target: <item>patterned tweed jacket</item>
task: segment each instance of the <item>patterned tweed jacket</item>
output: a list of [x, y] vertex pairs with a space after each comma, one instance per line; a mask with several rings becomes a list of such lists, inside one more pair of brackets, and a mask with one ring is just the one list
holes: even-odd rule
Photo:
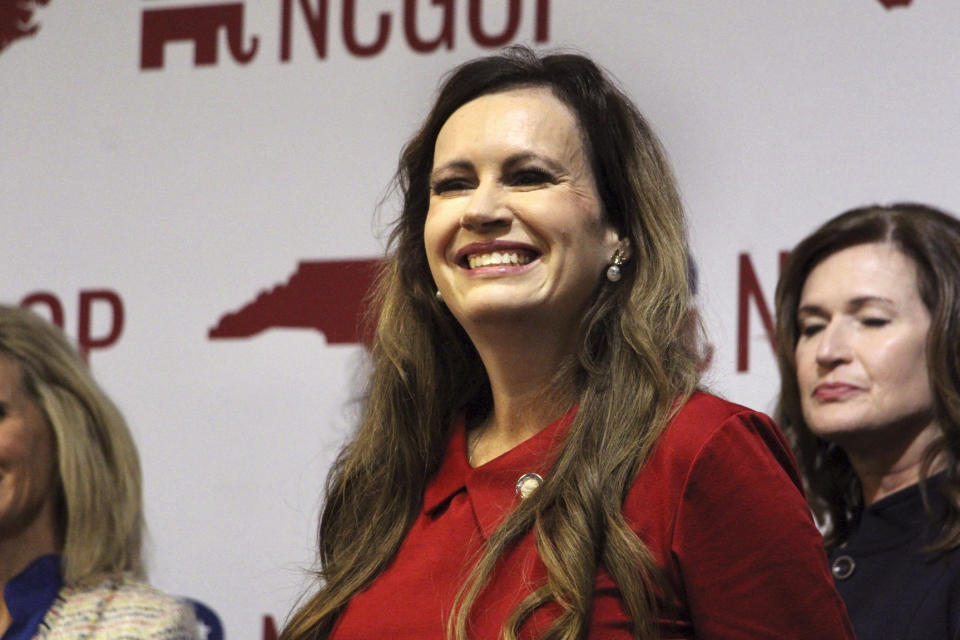
[[139, 580], [125, 578], [105, 580], [90, 586], [64, 586], [40, 626], [34, 640], [197, 640], [197, 624], [191, 606], [162, 593]]

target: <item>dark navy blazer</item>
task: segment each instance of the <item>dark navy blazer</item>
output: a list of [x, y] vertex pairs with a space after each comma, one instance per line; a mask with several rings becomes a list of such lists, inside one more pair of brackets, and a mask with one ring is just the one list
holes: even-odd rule
[[[919, 486], [914, 485], [884, 498], [864, 510], [857, 528], [846, 544], [830, 553], [830, 558], [836, 585], [844, 600], [858, 640], [960, 640], [960, 556], [956, 550], [934, 559], [922, 550], [931, 538], [931, 518], [925, 513]], [[935, 516], [943, 511], [943, 500], [938, 490], [939, 478], [932, 478], [926, 486]]]

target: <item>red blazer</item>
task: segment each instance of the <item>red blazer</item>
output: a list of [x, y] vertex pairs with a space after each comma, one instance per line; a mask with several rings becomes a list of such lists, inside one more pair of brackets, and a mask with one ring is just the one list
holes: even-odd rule
[[[802, 495], [796, 464], [778, 428], [767, 416], [703, 393], [695, 394], [667, 427], [624, 502], [624, 517], [645, 543], [677, 592], [672, 614], [660, 620], [662, 639], [693, 638], [700, 640], [816, 640], [853, 639], [853, 633], [827, 567], [821, 539]], [[522, 474], [533, 471], [546, 478], [555, 452], [576, 412], [571, 412], [507, 453], [475, 469], [467, 463], [465, 430], [462, 421], [455, 426], [444, 462], [427, 487], [422, 510], [389, 567], [365, 590], [353, 598], [335, 625], [331, 638], [342, 640], [378, 638], [442, 640], [453, 599], [485, 539], [518, 502], [515, 485]], [[531, 531], [506, 555], [473, 609], [471, 640], [496, 640], [506, 619], [522, 599], [546, 580]], [[597, 574], [590, 639], [630, 639], [628, 620], [615, 585], [603, 568]], [[541, 607], [523, 626], [522, 638], [538, 638], [556, 616], [556, 605]]]

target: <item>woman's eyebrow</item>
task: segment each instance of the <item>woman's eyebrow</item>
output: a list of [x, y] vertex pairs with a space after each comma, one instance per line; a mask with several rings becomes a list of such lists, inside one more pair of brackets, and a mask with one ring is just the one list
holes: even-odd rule
[[536, 160], [545, 164], [551, 171], [558, 172], [564, 172], [563, 166], [551, 157], [536, 153], [527, 151], [514, 154], [510, 156], [504, 161], [503, 166], [509, 169], [530, 160]]
[[[894, 301], [886, 297], [874, 295], [864, 295], [855, 297], [847, 301], [844, 308], [849, 312], [855, 312], [866, 306], [873, 304], [878, 304], [888, 307], [895, 307], [896, 305]], [[797, 315], [807, 315], [825, 316], [830, 315], [822, 306], [815, 304], [805, 304], [797, 308]]]
[[853, 298], [847, 302], [847, 308], [852, 311], [857, 311], [866, 306], [872, 304], [879, 304], [888, 307], [895, 307], [896, 305], [894, 301], [886, 297], [874, 295], [866, 295]]
[[446, 171], [453, 170], [473, 170], [473, 164], [466, 160], [452, 160], [434, 168], [429, 176], [432, 181], [438, 175]]
[[814, 304], [806, 304], [797, 308], [797, 316], [825, 316], [829, 315], [822, 306]]

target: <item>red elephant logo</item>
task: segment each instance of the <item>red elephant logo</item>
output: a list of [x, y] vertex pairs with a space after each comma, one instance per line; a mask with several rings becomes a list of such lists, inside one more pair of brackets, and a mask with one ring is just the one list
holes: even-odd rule
[[156, 69], [164, 67], [164, 47], [170, 41], [192, 41], [194, 46], [194, 62], [196, 66], [217, 64], [218, 55], [218, 40], [220, 29], [225, 30], [230, 53], [237, 62], [245, 64], [252, 60], [259, 44], [257, 36], [251, 36], [248, 48], [244, 49], [244, 5], [240, 3], [217, 4], [144, 10], [142, 16], [141, 69]]
[[33, 14], [38, 6], [46, 6], [50, 0], [0, 0], [0, 53], [13, 42], [18, 39], [33, 36], [39, 29], [39, 25], [33, 22]]

